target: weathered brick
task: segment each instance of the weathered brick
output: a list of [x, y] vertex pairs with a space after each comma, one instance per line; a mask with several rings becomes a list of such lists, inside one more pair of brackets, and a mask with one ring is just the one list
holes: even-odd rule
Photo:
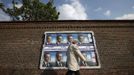
[[55, 21], [53, 22], [1, 22], [0, 25], [0, 75], [65, 75], [67, 71], [68, 70], [40, 70], [39, 67], [40, 56], [43, 42], [43, 35], [45, 31], [94, 31], [95, 35], [96, 42], [99, 55], [101, 64], [101, 68], [99, 69], [83, 69], [80, 71], [82, 75], [133, 75], [134, 73], [134, 22], [132, 21]]

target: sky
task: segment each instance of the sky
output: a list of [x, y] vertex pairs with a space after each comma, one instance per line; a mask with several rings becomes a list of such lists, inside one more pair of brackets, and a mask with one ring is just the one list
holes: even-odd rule
[[[123, 19], [128, 20], [133, 20], [134, 18], [134, 0], [54, 0], [54, 4], [56, 7], [57, 11], [61, 12], [60, 13], [59, 18], [59, 20], [125, 20]], [[0, 21], [9, 21], [11, 20], [9, 16], [6, 14], [0, 9]], [[12, 6], [11, 4], [11, 0], [0, 0], [0, 2], [3, 2], [4, 3], [6, 7], [10, 7]], [[50, 0], [39, 0], [45, 3], [49, 1]], [[22, 4], [18, 4], [17, 7], [20, 7], [21, 5]]]

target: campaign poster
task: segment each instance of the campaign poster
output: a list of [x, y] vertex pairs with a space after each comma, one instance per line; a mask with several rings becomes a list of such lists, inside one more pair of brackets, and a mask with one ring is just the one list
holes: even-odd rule
[[78, 45], [81, 52], [88, 61], [86, 62], [83, 61], [79, 59], [79, 65], [81, 69], [85, 69], [100, 68], [100, 62], [98, 53], [96, 45], [96, 43], [93, 31], [53, 31], [55, 32], [50, 31], [48, 32], [44, 32], [45, 37], [42, 39], [44, 39], [40, 62], [40, 69], [67, 69], [67, 65], [66, 62], [67, 58], [66, 54], [68, 46], [70, 45], [72, 40], [76, 40], [78, 41]]

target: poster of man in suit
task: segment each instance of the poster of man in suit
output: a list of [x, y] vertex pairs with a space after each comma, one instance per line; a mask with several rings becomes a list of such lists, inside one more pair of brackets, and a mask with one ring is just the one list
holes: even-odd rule
[[55, 66], [58, 67], [64, 67], [65, 65], [66, 64], [62, 61], [63, 57], [63, 56], [61, 52], [57, 52], [56, 55], [56, 59]]
[[44, 56], [43, 67], [52, 67], [52, 64], [50, 63], [51, 59], [50, 53], [46, 52], [45, 54], [44, 52]]

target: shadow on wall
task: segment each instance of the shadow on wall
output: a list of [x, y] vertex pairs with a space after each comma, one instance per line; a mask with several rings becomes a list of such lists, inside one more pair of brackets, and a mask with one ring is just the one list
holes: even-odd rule
[[40, 74], [43, 75], [58, 75], [56, 71], [54, 70], [45, 70]]

